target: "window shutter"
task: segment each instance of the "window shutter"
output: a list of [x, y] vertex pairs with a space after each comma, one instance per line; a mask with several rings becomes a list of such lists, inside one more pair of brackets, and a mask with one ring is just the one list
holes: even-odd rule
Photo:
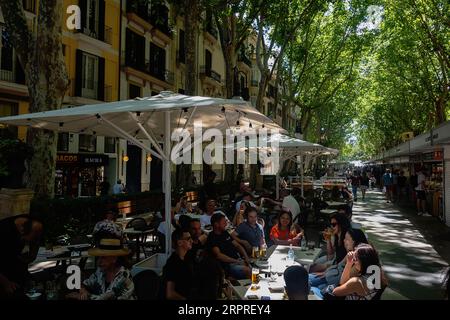
[[105, 77], [105, 59], [100, 57], [99, 56], [98, 75], [98, 100], [104, 101]]
[[81, 32], [84, 32], [84, 28], [86, 28], [87, 24], [87, 18], [88, 14], [87, 7], [87, 0], [79, 0], [79, 4], [81, 15]]
[[75, 90], [74, 94], [79, 97], [81, 96], [82, 86], [82, 81], [83, 67], [82, 63], [83, 59], [83, 51], [82, 51], [78, 49], [76, 51], [76, 64], [75, 69], [76, 67], [75, 76]]
[[99, 40], [104, 41], [105, 31], [105, 1], [103, 0], [99, 0], [99, 14], [98, 19], [99, 23], [98, 27], [99, 33]]

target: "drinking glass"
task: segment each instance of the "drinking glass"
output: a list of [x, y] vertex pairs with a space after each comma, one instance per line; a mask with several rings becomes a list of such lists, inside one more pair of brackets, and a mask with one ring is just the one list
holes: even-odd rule
[[277, 280], [278, 275], [275, 269], [272, 265], [269, 266], [270, 274], [270, 279], [272, 282], [276, 282]]
[[258, 268], [252, 268], [252, 274], [251, 281], [252, 283], [251, 290], [257, 290], [258, 288], [257, 284], [259, 283], [259, 272], [260, 272]]
[[252, 253], [252, 258], [258, 259], [259, 255], [259, 247], [255, 246], [254, 248], [253, 246]]
[[266, 256], [267, 248], [268, 247], [264, 244], [260, 246], [259, 251], [259, 256], [263, 258]]

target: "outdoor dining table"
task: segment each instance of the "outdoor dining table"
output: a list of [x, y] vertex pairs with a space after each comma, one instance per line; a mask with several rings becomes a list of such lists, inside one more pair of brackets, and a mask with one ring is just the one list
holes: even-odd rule
[[140, 250], [143, 243], [141, 243], [141, 239], [142, 239], [144, 235], [148, 234], [154, 231], [154, 229], [138, 230], [137, 230], [133, 228], [127, 228], [123, 230], [124, 234], [131, 235], [131, 236], [136, 238], [136, 261], [140, 261]]
[[[259, 300], [263, 299], [272, 300], [281, 300], [286, 299], [284, 291], [284, 281], [283, 272], [291, 265], [303, 265], [308, 270], [318, 256], [321, 250], [317, 248], [311, 249], [297, 247], [293, 247], [295, 257], [294, 262], [290, 262], [286, 259], [289, 248], [289, 246], [281, 245], [274, 245], [267, 249], [267, 261], [259, 260], [254, 263], [260, 270], [260, 280], [255, 289], [252, 289], [252, 285], [250, 284], [242, 298], [248, 300]], [[312, 293], [308, 296], [311, 300], [316, 299]], [[270, 276], [276, 273], [276, 279]]]
[[56, 262], [57, 266], [59, 264], [65, 266], [73, 261], [71, 260], [86, 259], [89, 257], [87, 251], [87, 249], [91, 247], [91, 244], [85, 243], [87, 244], [82, 244], [63, 246], [56, 246], [51, 249], [47, 249], [44, 247], [40, 247], [37, 254], [36, 259], [30, 264], [28, 269], [30, 273], [36, 272], [40, 270], [51, 262]]
[[327, 215], [331, 216], [332, 215], [338, 212], [337, 209], [324, 209], [320, 210], [321, 213]]
[[346, 202], [336, 201], [325, 201], [328, 206], [329, 209], [334, 209], [332, 208], [336, 209], [343, 205], [346, 205]]

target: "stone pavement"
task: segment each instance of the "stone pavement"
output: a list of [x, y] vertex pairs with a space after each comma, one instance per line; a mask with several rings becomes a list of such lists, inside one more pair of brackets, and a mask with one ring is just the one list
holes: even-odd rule
[[400, 207], [395, 204], [387, 203], [381, 192], [373, 190], [368, 192], [364, 202], [360, 196], [359, 201], [354, 203], [353, 212], [353, 221], [361, 224], [368, 237], [369, 242], [379, 251], [383, 266], [389, 280], [389, 295], [394, 299], [443, 299], [442, 283], [445, 269], [449, 264], [450, 258], [450, 240], [448, 236], [450, 228], [436, 218], [432, 217], [418, 217], [412, 208]]

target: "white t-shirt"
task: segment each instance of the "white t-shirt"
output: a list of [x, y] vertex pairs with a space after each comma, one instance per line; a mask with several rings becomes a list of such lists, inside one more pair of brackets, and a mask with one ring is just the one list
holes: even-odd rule
[[121, 184], [115, 184], [113, 187], [113, 194], [119, 194], [123, 192], [123, 185]]
[[282, 204], [283, 207], [289, 208], [289, 209], [291, 212], [294, 220], [296, 216], [300, 213], [300, 207], [297, 201], [292, 195], [287, 195], [289, 196], [284, 197]]
[[[205, 213], [200, 218], [201, 227], [204, 228], [206, 226], [211, 225], [211, 219], [212, 215], [210, 216]], [[215, 211], [214, 214], [216, 213], [220, 213], [223, 214], [226, 218], [226, 215], [221, 211]], [[227, 220], [228, 222], [228, 217]]]
[[424, 190], [422, 184], [422, 183], [426, 181], [426, 179], [425, 175], [421, 172], [419, 172], [417, 176], [417, 182], [418, 184], [415, 190], [418, 191], [422, 191]]

